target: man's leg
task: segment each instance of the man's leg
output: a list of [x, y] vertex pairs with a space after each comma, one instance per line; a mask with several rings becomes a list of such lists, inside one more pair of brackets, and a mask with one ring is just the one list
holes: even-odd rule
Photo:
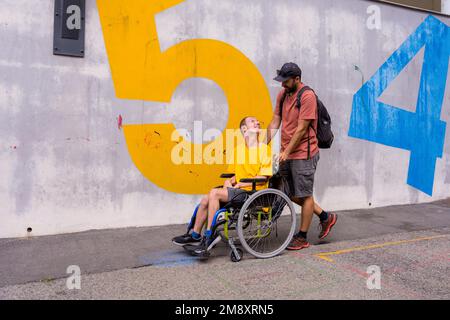
[[[319, 239], [323, 239], [328, 235], [331, 230], [332, 227], [336, 224], [337, 218], [337, 214], [329, 212], [324, 211], [318, 204], [314, 202], [314, 213], [319, 217], [320, 221], [321, 232], [319, 234]], [[316, 169], [318, 162], [320, 158], [320, 154], [312, 159], [314, 168]]]
[[[193, 231], [199, 234], [200, 234], [203, 227], [208, 217], [208, 210], [209, 200], [210, 194], [203, 196], [202, 198], [198, 209], [194, 226]], [[210, 193], [214, 191], [215, 190], [227, 190], [227, 185], [231, 185], [231, 184], [228, 179], [225, 183], [223, 188], [218, 188], [212, 189]]]
[[[327, 212], [322, 209], [318, 204], [314, 202], [314, 214], [315, 214], [319, 217], [320, 221], [321, 232], [318, 234], [319, 239], [323, 239], [328, 236], [329, 232], [330, 232], [332, 227], [336, 224], [338, 215], [335, 213]], [[292, 199], [292, 201], [296, 203], [301, 206], [302, 206], [300, 199]]]
[[207, 255], [208, 248], [211, 244], [214, 239], [212, 239], [212, 232], [211, 228], [214, 221], [214, 217], [216, 213], [220, 207], [220, 202], [224, 202], [228, 201], [228, 188], [223, 188], [221, 189], [214, 189], [209, 193], [208, 198], [208, 202], [207, 215], [208, 219], [207, 226], [204, 236], [201, 243], [193, 252], [197, 255], [202, 256]]
[[224, 188], [220, 189], [214, 189], [209, 193], [208, 202], [208, 218], [207, 231], [211, 231], [211, 229], [215, 213], [219, 210], [220, 206], [220, 202], [226, 202], [228, 199], [228, 190], [227, 188]]
[[[290, 168], [290, 173], [292, 177], [293, 193], [294, 196], [292, 200], [296, 203], [300, 205], [302, 209], [301, 216], [300, 230], [293, 238], [287, 249], [292, 250], [299, 250], [311, 246], [307, 240], [307, 233], [311, 224], [313, 215], [315, 210], [315, 204], [313, 196], [314, 178], [316, 166], [320, 155], [317, 155], [312, 158], [305, 160], [292, 160]], [[322, 209], [317, 205], [317, 212]]]
[[202, 229], [207, 219], [208, 211], [207, 213], [209, 199], [208, 195], [205, 195], [201, 200], [199, 207], [197, 211], [195, 222], [193, 230], [196, 234], [201, 234]]
[[[324, 211], [318, 204], [314, 202], [314, 214], [315, 214], [320, 217], [320, 216]], [[300, 206], [302, 206], [302, 202], [301, 200], [297, 198], [290, 199]]]
[[208, 195], [207, 195], [202, 198], [200, 203], [196, 214], [194, 223], [193, 232], [181, 235], [173, 238], [172, 242], [177, 245], [182, 246], [189, 244], [199, 244], [201, 240], [201, 231], [207, 219]]
[[301, 214], [301, 219], [300, 230], [298, 231], [302, 232], [307, 233], [310, 227], [312, 221], [314, 210], [314, 198], [312, 196], [304, 198], [298, 200], [301, 204], [302, 209]]
[[314, 198], [311, 196], [307, 197], [301, 198], [292, 198], [291, 200], [301, 206], [301, 217], [300, 228], [299, 232], [295, 235], [290, 243], [287, 248], [289, 250], [298, 250], [310, 247], [309, 241], [308, 243], [307, 238], [307, 233], [311, 224], [313, 216], [314, 210]]
[[320, 215], [323, 211], [323, 210], [318, 204], [314, 202], [314, 212], [317, 216], [321, 216]]

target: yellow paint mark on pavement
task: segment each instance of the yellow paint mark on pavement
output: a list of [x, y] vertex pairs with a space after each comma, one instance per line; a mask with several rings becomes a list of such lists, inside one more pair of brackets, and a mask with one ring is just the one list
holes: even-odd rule
[[316, 254], [314, 256], [329, 262], [333, 262], [335, 261], [328, 256], [334, 255], [338, 255], [357, 251], [361, 251], [380, 248], [391, 246], [399, 245], [407, 243], [419, 242], [420, 241], [432, 240], [441, 238], [448, 237], [448, 235], [441, 235], [437, 236], [417, 238], [408, 240], [395, 241], [372, 245], [357, 247], [345, 249], [335, 251]]

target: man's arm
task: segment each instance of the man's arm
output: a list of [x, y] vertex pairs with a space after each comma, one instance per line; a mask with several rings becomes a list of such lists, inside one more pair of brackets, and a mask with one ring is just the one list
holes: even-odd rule
[[297, 147], [304, 136], [306, 134], [312, 120], [299, 120], [297, 129], [292, 138], [289, 144], [284, 151], [280, 156], [279, 160], [282, 161], [286, 161], [289, 156], [293, 150]]
[[269, 144], [273, 138], [276, 134], [281, 124], [281, 120], [282, 120], [280, 115], [281, 101], [286, 90], [282, 90], [278, 93], [276, 101], [276, 107], [271, 121], [268, 127], [266, 137], [266, 144]]
[[275, 114], [274, 114], [272, 120], [269, 125], [267, 131], [267, 138], [266, 143], [269, 144], [275, 135], [281, 124], [281, 118], [279, 115]]

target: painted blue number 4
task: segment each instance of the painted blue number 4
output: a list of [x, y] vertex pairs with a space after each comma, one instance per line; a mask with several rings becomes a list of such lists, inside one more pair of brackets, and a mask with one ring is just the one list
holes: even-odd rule
[[[446, 85], [450, 52], [450, 28], [435, 17], [429, 15], [425, 20], [409, 38], [394, 52], [369, 81], [364, 84], [354, 97], [349, 132], [349, 136], [411, 151], [407, 184], [431, 196], [433, 192], [435, 170], [437, 157], [442, 158], [444, 146], [446, 123], [440, 120]], [[425, 50], [417, 104], [415, 113], [376, 101], [392, 82], [425, 45]]]

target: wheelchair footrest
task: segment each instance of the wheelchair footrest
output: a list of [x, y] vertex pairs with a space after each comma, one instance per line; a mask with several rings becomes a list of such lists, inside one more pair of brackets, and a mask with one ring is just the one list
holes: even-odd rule
[[183, 246], [183, 250], [184, 248], [187, 252], [192, 254], [197, 247], [198, 249], [198, 246], [197, 245], [187, 244]]
[[190, 244], [184, 245], [183, 247], [186, 251], [192, 255], [205, 258], [209, 256], [210, 255], [210, 251], [217, 245], [217, 243], [221, 241], [222, 238], [219, 234], [211, 243], [208, 247], [206, 251], [202, 250], [201, 251], [203, 252], [196, 252], [199, 247], [198, 245], [194, 245]]
[[192, 255], [200, 258], [205, 259], [209, 258], [210, 254], [210, 252], [208, 251], [204, 252], [200, 254], [195, 252], [196, 251], [192, 251], [191, 254]]
[[195, 245], [189, 245], [189, 244], [182, 247], [190, 254], [190, 255], [202, 258], [207, 258], [210, 256], [210, 252], [208, 251], [204, 252], [200, 254], [194, 251], [199, 247]]

